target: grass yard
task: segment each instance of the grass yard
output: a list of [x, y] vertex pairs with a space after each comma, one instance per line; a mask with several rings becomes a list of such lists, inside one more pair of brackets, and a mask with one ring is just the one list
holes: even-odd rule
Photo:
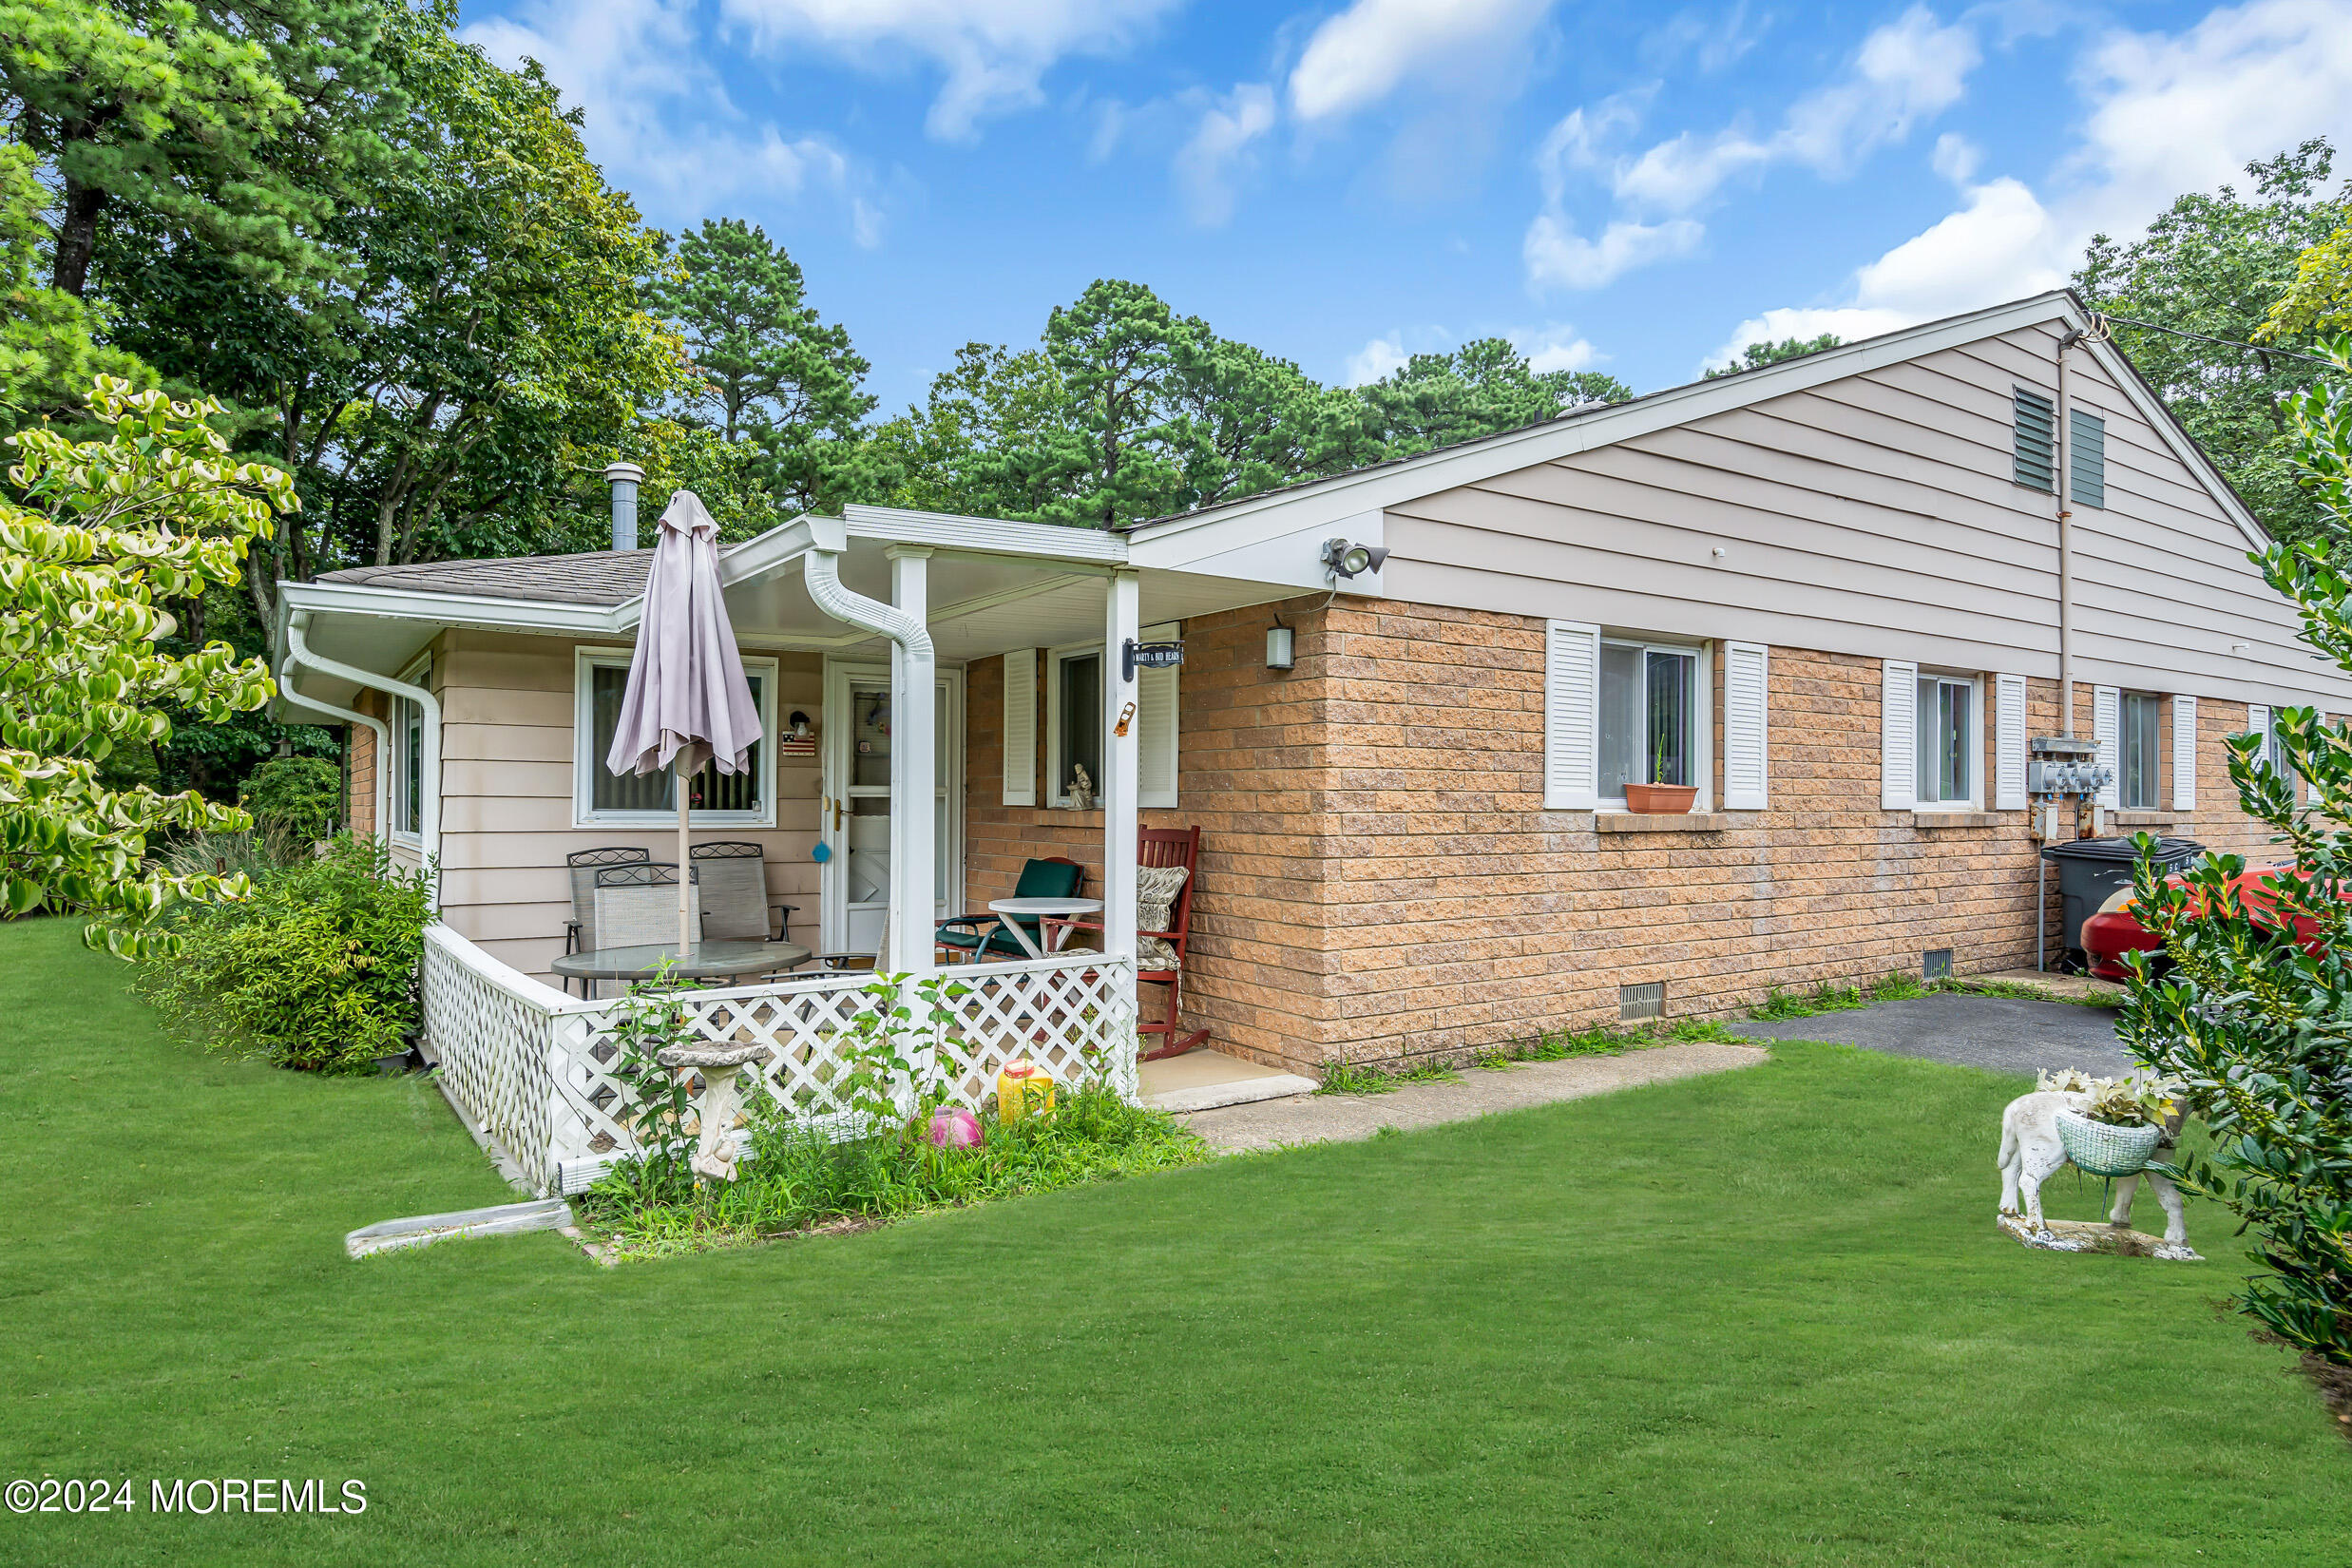
[[[1996, 1117], [2017, 1081], [1831, 1046], [1780, 1045], [1769, 1066], [1369, 1142], [1249, 1158], [907, 1222], [873, 1233], [602, 1270], [547, 1233], [348, 1263], [342, 1233], [375, 1220], [507, 1197], [428, 1084], [319, 1080], [207, 1059], [163, 1039], [114, 966], [56, 921], [0, 927], [0, 1107], [12, 1174], [0, 1228], [0, 1336], [7, 1344], [0, 1476], [133, 1477], [143, 1510], [124, 1517], [0, 1516], [0, 1563], [257, 1564], [1151, 1563], [1977, 1564], [2342, 1565], [2352, 1561], [2352, 1453], [2288, 1361], [2210, 1310], [2237, 1269], [2216, 1214], [2190, 1213], [2207, 1267], [2028, 1254], [1994, 1232]], [[358, 1477], [370, 1502], [359, 1517], [159, 1517], [143, 1512], [147, 1477]], [[2054, 1181], [2055, 1213], [2089, 1218], [2099, 1190]]]

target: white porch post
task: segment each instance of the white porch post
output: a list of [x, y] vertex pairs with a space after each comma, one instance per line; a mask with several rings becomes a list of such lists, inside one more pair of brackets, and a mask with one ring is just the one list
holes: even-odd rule
[[1106, 778], [1102, 781], [1104, 844], [1103, 866], [1103, 949], [1106, 955], [1134, 959], [1137, 949], [1138, 774], [1139, 740], [1139, 684], [1125, 672], [1125, 648], [1139, 632], [1139, 583], [1136, 572], [1119, 571], [1110, 578], [1106, 598], [1103, 745]]
[[[904, 642], [893, 641], [891, 649], [891, 907], [889, 948], [884, 960], [889, 970], [924, 975], [933, 970], [934, 953], [936, 748], [934, 744], [936, 661], [927, 645], [912, 655]], [[927, 621], [928, 547], [893, 545], [887, 552], [891, 562], [893, 606], [921, 625]]]

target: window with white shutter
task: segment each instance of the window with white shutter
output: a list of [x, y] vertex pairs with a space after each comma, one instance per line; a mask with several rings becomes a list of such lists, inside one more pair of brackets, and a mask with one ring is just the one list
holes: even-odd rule
[[2118, 781], [2121, 775], [2119, 689], [2110, 686], [2095, 686], [2094, 690], [2093, 716], [2093, 737], [2096, 747], [2096, 764], [2108, 772], [2108, 782], [2101, 787], [2096, 797], [2096, 805], [2109, 810], [2116, 809], [2120, 798]]
[[2194, 697], [2178, 695], [2172, 698], [2172, 807], [2175, 812], [2192, 812], [2196, 809], [2197, 735], [2197, 705]]
[[1724, 807], [1728, 810], [1764, 810], [1768, 805], [1769, 708], [1768, 651], [1764, 645], [1741, 642], [1724, 643]]
[[1595, 810], [1597, 805], [1597, 734], [1600, 630], [1597, 626], [1560, 621], [1547, 621], [1544, 693], [1544, 764], [1543, 805], [1546, 810]]
[[[1178, 802], [1178, 667], [1138, 669], [1138, 805], [1147, 808], [1175, 808]], [[1173, 623], [1142, 628], [1138, 639], [1143, 641], [1176, 641], [1180, 636], [1180, 624]]]
[[2271, 728], [2271, 712], [2267, 705], [2248, 704], [2246, 732], [2262, 737], [2262, 743], [2255, 755], [2255, 762], [2274, 761], [2275, 742]]
[[1037, 803], [1036, 791], [1036, 649], [1023, 647], [1004, 655], [1003, 770], [1002, 804], [1008, 806], [1033, 806]]
[[1996, 706], [1995, 730], [1995, 809], [2001, 811], [2027, 810], [2028, 690], [2025, 676], [2003, 674], [1995, 677]]
[[1918, 665], [1913, 661], [1883, 660], [1882, 731], [1883, 761], [1882, 805], [1889, 811], [1913, 811], [1917, 802], [1918, 754], [1917, 739]]

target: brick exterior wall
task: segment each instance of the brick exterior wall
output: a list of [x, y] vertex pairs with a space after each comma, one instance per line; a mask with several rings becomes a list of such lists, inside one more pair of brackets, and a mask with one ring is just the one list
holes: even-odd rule
[[[1593, 813], [1541, 810], [1543, 623], [1531, 618], [1376, 601], [1332, 605], [1311, 598], [1282, 608], [1298, 629], [1295, 672], [1263, 669], [1264, 607], [1187, 622], [1179, 703], [1180, 809], [1143, 813], [1152, 825], [1201, 825], [1205, 835], [1185, 1012], [1220, 1050], [1300, 1067], [1460, 1052], [1544, 1029], [1616, 1022], [1621, 985], [1664, 981], [1670, 1017], [1724, 1016], [1750, 1006], [1769, 989], [1918, 970], [1923, 950], [1949, 947], [1962, 976], [2033, 964], [2037, 861], [2025, 813], [1979, 813], [1965, 826], [1929, 826], [1880, 807], [1880, 661], [1788, 647], [1769, 651], [1769, 811], [1733, 813], [1719, 832], [1599, 832]], [[967, 692], [968, 889], [975, 908], [1005, 891], [1027, 855], [1063, 852], [1100, 875], [1100, 814], [1002, 807], [1002, 660], [972, 665]], [[2145, 826], [2259, 858], [2269, 851], [2264, 829], [2239, 813], [2219, 741], [2246, 724], [2245, 705], [2201, 698], [2197, 812]], [[2029, 682], [2030, 735], [2057, 731], [2056, 682]], [[2078, 685], [2076, 729], [2089, 734], [2092, 693]], [[2162, 738], [2163, 802], [2171, 801], [2170, 735]], [[2044, 915], [2056, 943], [2056, 876]]]
[[376, 746], [373, 731], [364, 726], [353, 724], [346, 726], [347, 784], [346, 819], [354, 833], [373, 835], [376, 832], [375, 812]]

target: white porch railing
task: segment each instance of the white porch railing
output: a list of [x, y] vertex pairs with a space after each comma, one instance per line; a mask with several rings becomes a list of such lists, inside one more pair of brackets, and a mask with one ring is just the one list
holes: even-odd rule
[[[632, 1148], [625, 1085], [618, 1079], [620, 1002], [575, 1000], [500, 963], [444, 925], [426, 931], [422, 983], [425, 1037], [441, 1061], [442, 1080], [455, 1102], [516, 1163], [526, 1185], [541, 1195], [582, 1191]], [[1131, 1102], [1138, 1094], [1133, 964], [1093, 952], [949, 968], [940, 978], [952, 990], [908, 1043], [919, 1073], [940, 1075], [955, 1100], [977, 1111], [1005, 1060], [1027, 1055], [1062, 1082], [1100, 1076]], [[853, 1021], [862, 1010], [919, 1002], [910, 984], [903, 999], [874, 996], [872, 973], [808, 975], [740, 987], [679, 993], [696, 1031], [714, 1042], [770, 1046], [756, 1078], [774, 1101], [833, 1136], [848, 1136], [858, 1124], [842, 1095]]]

